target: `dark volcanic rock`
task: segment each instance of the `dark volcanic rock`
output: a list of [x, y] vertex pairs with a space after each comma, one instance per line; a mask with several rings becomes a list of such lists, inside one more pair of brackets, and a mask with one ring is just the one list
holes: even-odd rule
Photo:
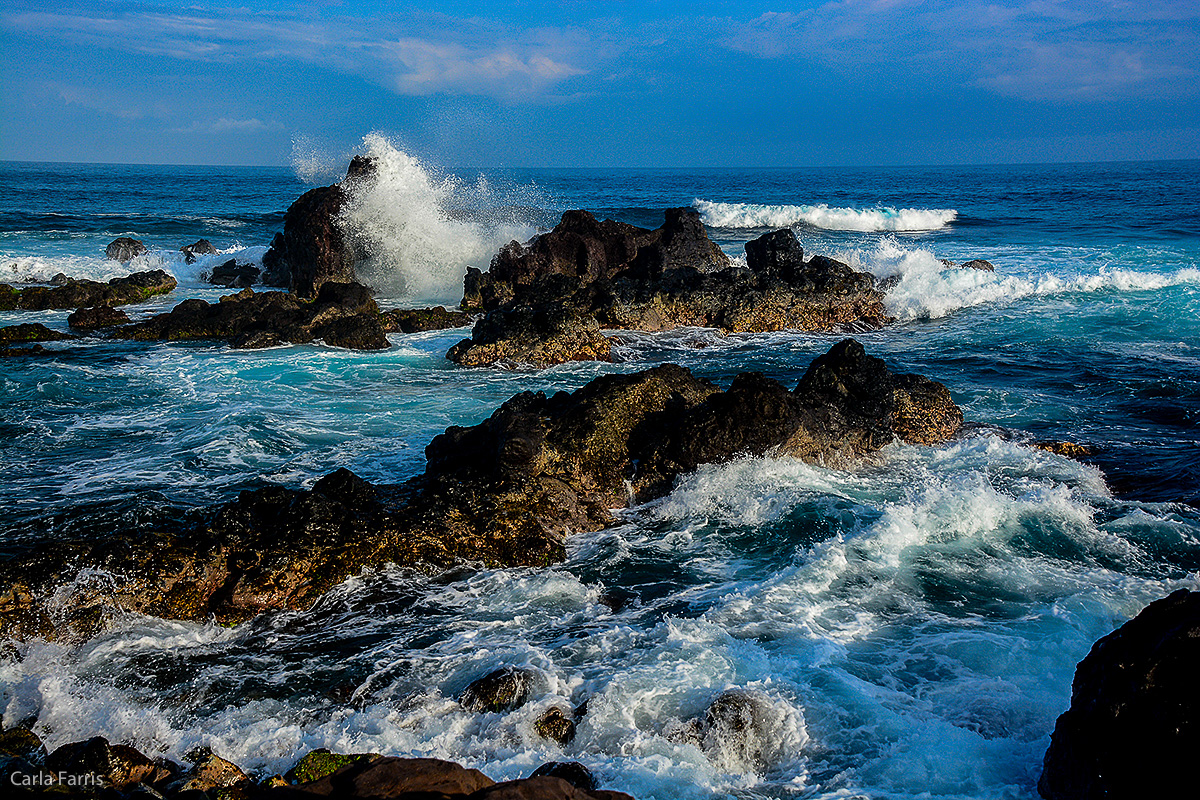
[[[95, 627], [113, 607], [170, 618], [240, 621], [268, 609], [305, 607], [349, 575], [386, 564], [439, 568], [467, 562], [491, 566], [546, 565], [565, 558], [565, 539], [570, 533], [597, 530], [615, 522], [609, 510], [662, 496], [678, 477], [704, 463], [724, 462], [745, 454], [794, 455], [808, 460], [839, 463], [899, 439], [929, 445], [955, 434], [962, 417], [943, 386], [922, 377], [895, 374], [848, 339], [815, 361], [794, 391], [753, 372], [737, 376], [727, 392], [670, 363], [637, 373], [601, 376], [571, 394], [518, 393], [486, 419], [473, 427], [451, 427], [428, 444], [426, 472], [399, 487], [372, 487], [344, 469], [325, 477], [310, 492], [273, 488], [249, 492], [215, 511], [208, 523], [191, 532], [148, 535], [116, 534], [107, 540], [58, 543], [0, 564], [0, 620], [17, 636]], [[44, 600], [79, 569], [89, 564], [121, 577], [106, 593], [77, 593], [50, 618]]]
[[0, 346], [18, 343], [27, 343], [69, 340], [77, 338], [76, 337], [53, 330], [39, 323], [23, 323], [17, 325], [0, 327]]
[[87, 280], [68, 279], [65, 284], [53, 287], [33, 287], [17, 290], [5, 284], [0, 284], [0, 310], [19, 308], [28, 310], [73, 309], [103, 305], [113, 306], [139, 302], [172, 291], [177, 285], [175, 278], [160, 269], [113, 279], [106, 283]]
[[465, 312], [448, 310], [440, 306], [419, 309], [394, 309], [382, 312], [381, 317], [386, 332], [414, 333], [462, 327], [470, 324], [471, 316]]
[[536, 674], [528, 670], [506, 667], [494, 671], [468, 685], [459, 700], [467, 710], [478, 712], [497, 712], [510, 711], [520, 707], [527, 702]]
[[385, 349], [390, 346], [380, 322], [378, 308], [366, 287], [352, 283], [328, 283], [323, 285], [315, 300], [306, 302], [287, 292], [256, 292], [247, 288], [237, 294], [223, 297], [215, 305], [196, 299], [185, 300], [169, 312], [117, 330], [114, 335], [120, 338], [147, 340], [217, 339], [227, 341], [237, 348], [266, 347], [284, 342], [303, 343], [322, 338], [330, 345], [355, 349]]
[[141, 241], [128, 237], [119, 237], [106, 246], [106, 258], [123, 262], [128, 261], [147, 252], [147, 248]]
[[195, 262], [197, 256], [202, 255], [213, 255], [219, 252], [212, 243], [205, 239], [201, 239], [194, 243], [180, 248], [185, 257], [186, 263], [191, 264]]
[[[563, 216], [570, 225], [561, 239], [537, 238], [520, 258], [499, 254], [489, 274], [468, 270], [463, 305], [492, 309], [476, 325], [471, 338], [457, 344], [446, 357], [467, 367], [498, 363], [547, 366], [569, 360], [607, 360], [611, 355], [600, 327], [658, 331], [684, 326], [714, 327], [727, 332], [756, 332], [788, 329], [833, 330], [877, 328], [889, 321], [873, 277], [832, 259], [816, 256], [807, 261], [791, 230], [779, 230], [746, 244], [749, 269], [729, 267], [711, 271], [712, 263], [695, 254], [707, 240], [691, 235], [677, 239], [690, 245], [662, 251], [672, 256], [623, 262], [621, 270], [599, 268], [612, 260], [593, 253], [597, 248], [581, 248], [587, 267], [571, 275], [561, 259], [541, 252], [546, 241], [569, 242], [582, 222]], [[678, 218], [698, 225], [697, 220], [681, 213]], [[648, 268], [645, 264], [668, 264], [668, 269]]]
[[1037, 789], [1048, 800], [1089, 800], [1093, 798], [1183, 797], [1195, 790], [1194, 759], [1200, 745], [1200, 683], [1197, 678], [1200, 661], [1200, 593], [1181, 590], [1153, 603], [1118, 630], [1098, 641], [1078, 666], [1073, 683], [1071, 706], [1057, 721]]
[[987, 261], [982, 259], [975, 259], [966, 262], [960, 265], [961, 268], [967, 268], [991, 272], [994, 272], [994, 265]]
[[245, 288], [253, 285], [259, 279], [260, 269], [249, 264], [238, 264], [234, 258], [214, 267], [208, 278], [208, 282], [216, 285], [228, 287]]
[[127, 324], [131, 321], [125, 312], [106, 305], [101, 305], [89, 308], [80, 308], [68, 316], [68, 326], [75, 330], [88, 331]]

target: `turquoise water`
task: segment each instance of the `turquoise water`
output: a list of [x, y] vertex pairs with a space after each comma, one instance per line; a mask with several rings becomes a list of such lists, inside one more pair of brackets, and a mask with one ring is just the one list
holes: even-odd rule
[[[962, 439], [937, 448], [895, 446], [848, 472], [761, 458], [702, 468], [661, 501], [626, 513], [616, 529], [574, 537], [567, 562], [551, 570], [485, 571], [433, 579], [393, 570], [361, 575], [306, 611], [266, 616], [233, 629], [131, 617], [87, 643], [22, 643], [19, 658], [0, 663], [0, 709], [7, 720], [33, 716], [51, 745], [99, 734], [177, 757], [198, 743], [265, 774], [316, 746], [454, 758], [508, 779], [551, 759], [582, 760], [610, 787], [649, 797], [1032, 797], [1053, 721], [1067, 706], [1073, 669], [1095, 640], [1171, 589], [1200, 584], [1200, 162], [869, 170], [551, 171], [441, 171], [370, 139], [386, 170], [377, 194], [358, 198], [347, 220], [380, 248], [366, 272], [381, 289], [381, 306], [456, 301], [466, 266], [484, 266], [502, 242], [527, 237], [575, 206], [649, 227], [668, 206], [695, 205], [727, 253], [770, 228], [791, 225], [806, 248], [899, 280], [886, 299], [897, 324], [859, 338], [893, 367], [945, 382], [970, 423]], [[794, 385], [810, 361], [839, 337], [796, 333], [727, 336], [695, 328], [663, 334], [620, 333], [619, 362], [512, 371], [458, 369], [441, 356], [465, 331], [392, 336], [392, 349], [366, 355], [313, 344], [239, 353], [219, 344], [84, 342], [54, 358], [0, 363], [0, 541], [8, 553], [51, 539], [183, 523], [200, 508], [269, 482], [301, 487], [342, 465], [371, 480], [400, 481], [421, 471], [426, 443], [449, 424], [474, 424], [516, 391], [574, 389], [597, 375], [673, 361], [720, 382], [752, 368]], [[152, 249], [131, 268], [168, 268], [181, 282], [173, 295], [130, 309], [137, 318], [191, 297], [219, 297], [199, 276], [224, 259], [258, 260], [290, 202], [308, 187], [289, 170], [5, 164], [0, 169], [0, 281], [47, 280], [56, 273], [101, 278], [129, 271], [102, 258], [110, 239], [133, 234]], [[759, 691], [771, 707], [752, 764], [740, 742], [682, 743], [674, 731], [728, 687]], [[470, 680], [504, 663], [533, 666], [543, 677], [532, 704], [508, 716], [466, 714], [453, 699]], [[588, 698], [589, 713], [565, 750], [536, 738], [530, 724], [547, 705]], [[1073, 440], [1096, 449], [1086, 465], [1029, 447], [1034, 439]], [[66, 312], [0, 312], [0, 325], [33, 320], [65, 330]], [[176, 250], [204, 236], [223, 252], [186, 266]], [[944, 267], [975, 257], [995, 263], [995, 274]], [[107, 577], [83, 572], [80, 586]], [[619, 612], [599, 601], [623, 597]]]

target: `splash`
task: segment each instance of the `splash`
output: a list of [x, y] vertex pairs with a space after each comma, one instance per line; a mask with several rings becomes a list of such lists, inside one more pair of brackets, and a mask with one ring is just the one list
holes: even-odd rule
[[950, 209], [899, 209], [888, 207], [858, 209], [843, 207], [831, 207], [825, 204], [811, 205], [780, 205], [713, 202], [696, 198], [692, 206], [701, 213], [704, 223], [710, 227], [731, 228], [776, 228], [805, 225], [832, 230], [859, 231], [917, 231], [936, 230], [944, 227], [956, 219], [957, 211]]
[[425, 163], [399, 149], [381, 135], [373, 134], [364, 137], [365, 152], [377, 163], [376, 178], [351, 186], [349, 201], [343, 211], [342, 222], [350, 237], [366, 256], [366, 262], [360, 269], [361, 277], [374, 288], [387, 295], [413, 301], [456, 303], [462, 296], [462, 280], [469, 265], [486, 270], [499, 247], [514, 239], [525, 241], [536, 231], [509, 211], [508, 197], [484, 180], [468, 184], [452, 176], [437, 177]]

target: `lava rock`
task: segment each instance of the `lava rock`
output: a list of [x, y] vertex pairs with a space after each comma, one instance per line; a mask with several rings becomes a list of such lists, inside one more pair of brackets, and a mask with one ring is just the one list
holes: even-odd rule
[[107, 245], [105, 253], [107, 259], [126, 262], [148, 251], [143, 242], [129, 237], [119, 237]]
[[453, 346], [447, 354], [448, 359], [464, 366], [486, 366], [499, 363], [530, 366], [541, 368], [570, 361], [612, 361], [612, 340], [601, 332], [599, 323], [592, 317], [555, 304], [545, 304], [534, 307], [526, 306], [498, 309], [490, 313], [474, 327], [471, 337]]
[[471, 321], [471, 316], [465, 312], [448, 310], [440, 306], [419, 309], [395, 309], [382, 312], [381, 317], [386, 332], [400, 332], [408, 334], [436, 330], [440, 330], [467, 326]]
[[89, 331], [118, 326], [130, 323], [130, 319], [125, 312], [106, 305], [100, 305], [89, 308], [80, 308], [68, 316], [68, 326], [74, 330]]
[[988, 261], [981, 259], [975, 259], [966, 262], [960, 265], [960, 268], [965, 268], [991, 272], [995, 271], [994, 265]]
[[0, 310], [19, 309], [31, 310], [72, 309], [102, 305], [114, 306], [145, 301], [152, 297], [172, 292], [177, 286], [176, 279], [160, 269], [112, 279], [106, 283], [87, 280], [70, 279], [63, 285], [52, 287], [33, 287], [17, 290], [5, 284], [0, 284]]
[[460, 697], [460, 702], [467, 710], [475, 712], [502, 712], [514, 710], [525, 704], [529, 700], [530, 690], [536, 675], [529, 670], [506, 667], [494, 671], [468, 685]]
[[208, 278], [208, 282], [216, 285], [228, 287], [245, 288], [251, 286], [258, 281], [260, 270], [255, 266], [248, 264], [238, 264], [234, 258], [214, 267]]
[[1197, 667], [1200, 663], [1200, 593], [1181, 590], [1153, 603], [1113, 633], [1099, 640], [1076, 669], [1070, 708], [1058, 718], [1037, 788], [1046, 800], [1090, 800], [1096, 798], [1186, 797], [1195, 787], [1194, 761], [1200, 741], [1200, 684], [1197, 680]]
[[195, 262], [198, 255], [216, 255], [219, 251], [212, 243], [205, 239], [201, 239], [194, 243], [181, 248], [181, 252], [184, 254], [186, 263], [191, 264]]
[[41, 323], [24, 323], [16, 325], [0, 327], [0, 345], [10, 345], [16, 343], [27, 343], [72, 340], [77, 337], [50, 329]]

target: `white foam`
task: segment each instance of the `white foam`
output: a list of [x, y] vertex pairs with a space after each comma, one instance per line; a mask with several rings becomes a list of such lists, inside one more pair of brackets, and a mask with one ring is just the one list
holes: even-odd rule
[[215, 254], [198, 255], [192, 264], [188, 264], [183, 253], [178, 250], [154, 248], [126, 262], [122, 262], [100, 256], [74, 255], [46, 255], [18, 256], [0, 259], [0, 281], [12, 284], [45, 284], [60, 273], [72, 278], [105, 282], [113, 278], [126, 276], [132, 273], [162, 269], [175, 277], [181, 282], [199, 284], [203, 274], [232, 258], [241, 263], [261, 265], [261, 259], [267, 248], [263, 246], [242, 247], [236, 244]]
[[928, 249], [902, 246], [895, 238], [886, 237], [870, 248], [859, 248], [839, 252], [835, 256], [857, 269], [867, 271], [880, 278], [899, 278], [888, 290], [885, 303], [889, 313], [902, 320], [940, 318], [963, 308], [1076, 292], [1127, 291], [1148, 291], [1183, 285], [1200, 286], [1200, 269], [1188, 267], [1166, 272], [1147, 272], [1116, 267], [1100, 267], [1095, 272], [1070, 275], [1047, 272], [1028, 271], [1023, 274], [1012, 274], [1020, 265], [999, 265], [996, 272], [948, 267]]
[[807, 224], [821, 229], [852, 231], [923, 231], [940, 229], [954, 221], [958, 213], [951, 209], [924, 209], [883, 207], [865, 208], [831, 207], [826, 204], [806, 205], [779, 205], [714, 202], [696, 198], [693, 203], [707, 226], [721, 228], [781, 228]]
[[495, 220], [469, 221], [453, 218], [466, 207], [493, 202], [492, 189], [485, 180], [468, 185], [452, 177], [437, 178], [423, 162], [397, 148], [381, 135], [373, 134], [364, 137], [365, 152], [375, 160], [378, 169], [376, 179], [356, 184], [341, 217], [348, 234], [367, 252], [368, 262], [360, 271], [367, 282], [386, 294], [412, 301], [457, 303], [462, 297], [462, 281], [469, 265], [486, 271], [494, 254], [508, 241], [529, 239], [535, 232], [534, 227]]

